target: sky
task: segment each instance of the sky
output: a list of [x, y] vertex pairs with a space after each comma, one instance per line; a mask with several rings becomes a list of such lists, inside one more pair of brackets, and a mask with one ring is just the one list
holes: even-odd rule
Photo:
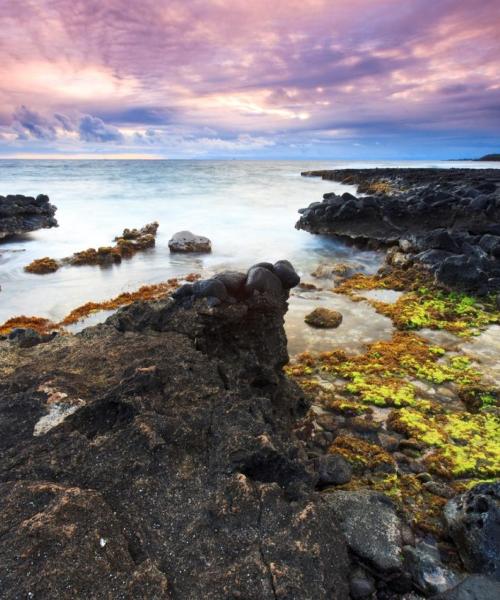
[[139, 0], [0, 0], [0, 157], [65, 157], [331, 159], [429, 159], [473, 157], [500, 150], [500, 0]]

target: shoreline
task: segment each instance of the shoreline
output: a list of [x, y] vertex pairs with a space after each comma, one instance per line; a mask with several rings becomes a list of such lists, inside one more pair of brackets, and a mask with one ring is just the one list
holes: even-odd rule
[[[500, 328], [500, 318], [494, 284], [483, 293], [484, 279], [468, 280], [469, 289], [451, 290], [420, 255], [434, 249], [453, 255], [427, 241], [426, 221], [413, 220], [411, 245], [392, 240], [394, 220], [381, 226], [375, 208], [407, 194], [405, 179], [386, 178], [377, 181], [360, 180], [364, 196], [325, 194], [323, 203], [314, 203], [300, 215], [308, 230], [334, 233], [332, 224], [342, 224], [342, 232], [357, 238], [356, 220], [367, 206], [372, 210], [376, 243], [391, 240], [385, 263], [376, 274], [357, 272], [321, 279], [304, 278], [302, 292], [314, 300], [315, 290], [365, 304], [392, 321], [392, 337], [371, 343], [364, 352], [347, 352], [336, 344], [333, 330], [331, 350], [288, 357], [283, 321], [297, 277], [292, 270], [262, 263], [245, 274], [222, 275], [226, 292], [205, 281], [175, 289], [177, 281], [158, 295], [129, 296], [132, 302], [98, 325], [73, 334], [42, 338], [51, 332], [45, 323], [39, 337], [19, 332], [0, 342], [0, 410], [21, 429], [4, 437], [4, 480], [12, 512], [22, 496], [25, 502], [40, 490], [39, 468], [55, 505], [43, 505], [42, 536], [69, 523], [78, 527], [109, 518], [113, 531], [104, 535], [91, 528], [91, 539], [118, 540], [127, 572], [107, 563], [116, 576], [114, 592], [135, 586], [151, 586], [166, 598], [170, 579], [175, 593], [187, 598], [202, 583], [214, 599], [227, 585], [251, 598], [271, 597], [269, 587], [300, 591], [297, 597], [346, 598], [353, 576], [361, 579], [385, 598], [430, 597], [472, 582], [474, 572], [488, 575], [480, 584], [495, 589], [488, 561], [469, 557], [486, 549], [472, 544], [487, 543], [488, 527], [466, 528], [457, 503], [496, 495], [500, 467], [498, 440], [500, 387], [487, 352]], [[190, 519], [205, 536], [211, 560], [223, 549], [217, 577], [203, 569], [197, 582], [184, 572], [174, 555], [162, 559], [153, 521], [144, 524], [143, 502], [159, 502], [162, 528], [174, 523], [168, 542], [185, 564], [195, 564], [201, 549], [172, 502], [167, 485], [173, 485], [185, 504], [193, 499], [198, 511], [210, 510], [224, 541], [210, 537], [214, 523], [199, 522], [189, 509]], [[81, 517], [52, 517], [53, 506], [75, 501], [71, 486], [82, 486], [70, 456], [77, 457], [86, 473], [85, 486], [99, 494], [84, 500]], [[253, 563], [238, 563], [225, 553], [232, 543], [244, 548], [249, 538], [261, 548]], [[313, 215], [318, 206], [341, 208], [350, 203], [351, 212], [338, 220]], [[331, 573], [302, 560], [316, 544]], [[262, 588], [248, 589], [237, 575], [248, 569]], [[123, 489], [112, 473], [117, 460], [131, 489]], [[476, 228], [477, 246], [485, 234], [480, 214], [468, 228]], [[138, 466], [135, 474], [113, 450], [113, 445]], [[82, 556], [93, 566], [93, 545], [85, 542]], [[172, 534], [196, 548], [190, 555], [181, 550]], [[64, 546], [69, 553], [82, 541], [73, 533]], [[14, 531], [15, 544], [30, 544], [20, 529]], [[106, 512], [108, 504], [119, 507], [116, 524]], [[456, 243], [465, 233], [455, 228], [446, 243]], [[142, 500], [134, 481], [147, 488], [150, 497]], [[15, 389], [17, 406], [12, 413], [8, 389]], [[497, 256], [486, 251], [485, 273]], [[12, 572], [27, 577], [22, 565], [12, 563]], [[164, 487], [165, 502], [155, 493], [155, 483]], [[169, 475], [166, 479], [153, 466], [158, 461]], [[329, 581], [324, 589], [315, 588], [319, 580]], [[209, 490], [210, 506], [200, 498]], [[341, 516], [346, 510], [350, 516], [346, 526]], [[485, 510], [495, 514], [493, 499]], [[126, 543], [136, 548], [129, 558]], [[44, 452], [56, 466], [45, 464]], [[484, 193], [496, 198], [497, 188]], [[379, 520], [386, 528], [385, 534], [378, 530]], [[204, 433], [198, 438], [196, 420]], [[42, 561], [39, 572], [49, 572]], [[249, 397], [254, 408], [247, 414]]]

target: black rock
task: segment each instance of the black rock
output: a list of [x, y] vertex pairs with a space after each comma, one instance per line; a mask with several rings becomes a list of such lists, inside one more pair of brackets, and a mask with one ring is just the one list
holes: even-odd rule
[[406, 546], [402, 549], [405, 560], [405, 567], [408, 569], [417, 588], [427, 595], [430, 595], [443, 592], [454, 587], [461, 581], [462, 577], [457, 573], [445, 567], [440, 560], [439, 550], [425, 543], [421, 542], [416, 547]]
[[500, 583], [492, 579], [479, 575], [470, 575], [463, 580], [459, 585], [454, 588], [439, 595], [433, 596], [432, 600], [498, 600], [500, 597]]
[[358, 192], [368, 192], [373, 183], [386, 182], [391, 185], [388, 193], [356, 198], [349, 193], [340, 197], [335, 194], [325, 194], [323, 203], [315, 203], [303, 211], [295, 227], [317, 234], [347, 237], [360, 242], [389, 246], [394, 245], [402, 239], [411, 240], [412, 251], [418, 251], [414, 259], [434, 271], [438, 282], [448, 287], [480, 294], [498, 292], [497, 273], [500, 248], [497, 241], [486, 236], [500, 236], [500, 171], [495, 169], [385, 169], [349, 169], [309, 172], [308, 176], [316, 175], [328, 180], [358, 185]]
[[0, 195], [0, 240], [8, 236], [17, 235], [37, 230], [43, 228], [57, 227], [57, 222], [54, 216], [57, 208], [49, 203], [49, 198], [45, 195], [40, 195], [35, 198], [21, 195], [9, 195], [5, 197]]
[[402, 551], [402, 523], [391, 500], [383, 494], [377, 492], [362, 490], [364, 491], [337, 491], [324, 493], [323, 496], [334, 514], [352, 552], [370, 567], [381, 574], [402, 573], [403, 566]]
[[375, 579], [369, 575], [361, 568], [355, 569], [350, 578], [350, 595], [353, 600], [357, 600], [371, 596], [375, 591]]
[[43, 335], [33, 329], [27, 328], [17, 328], [12, 330], [8, 336], [8, 339], [14, 342], [22, 348], [28, 348], [36, 346], [36, 345], [50, 341], [57, 333], [45, 334]]
[[478, 484], [467, 492], [450, 500], [445, 507], [444, 515], [449, 535], [455, 543], [464, 564], [470, 572], [491, 575], [500, 581], [500, 482]]
[[173, 292], [172, 297], [176, 299], [179, 299], [188, 297], [193, 295], [193, 285], [190, 283], [186, 283], [181, 286], [176, 290]]
[[487, 281], [487, 275], [482, 269], [478, 260], [469, 257], [465, 255], [457, 255], [445, 258], [436, 271], [436, 275], [439, 281], [451, 287], [456, 287], [467, 290], [474, 290], [482, 287]]
[[213, 278], [214, 279], [201, 280], [194, 283], [192, 289], [193, 295], [198, 298], [209, 298], [211, 297], [216, 298], [221, 301], [226, 301], [230, 298], [228, 292], [221, 280]]
[[224, 285], [229, 295], [237, 299], [241, 299], [244, 297], [245, 293], [246, 274], [234, 271], [225, 271], [214, 276], [214, 279], [221, 281]]
[[352, 469], [349, 463], [339, 455], [331, 454], [333, 455], [325, 455], [320, 458], [318, 463], [319, 485], [323, 486], [330, 485], [341, 485], [349, 482], [352, 477]]
[[[180, 302], [170, 298], [154, 302], [136, 302], [98, 326], [86, 329], [75, 336], [59, 336], [50, 344], [20, 349], [16, 343], [0, 342], [0, 596], [5, 599], [30, 598], [217, 599], [274, 600], [278, 597], [323, 600], [346, 600], [349, 595], [349, 563], [347, 547], [330, 508], [315, 489], [315, 477], [302, 448], [292, 432], [295, 423], [305, 416], [308, 406], [301, 389], [282, 372], [289, 358], [283, 324], [288, 294], [274, 274], [262, 269], [279, 283], [280, 294], [255, 294], [235, 303], [222, 302], [214, 312], [206, 309], [206, 301]], [[212, 299], [224, 283], [213, 279], [200, 289]]]
[[291, 263], [287, 260], [279, 260], [274, 265], [274, 272], [279, 278], [282, 284], [286, 289], [290, 289], [296, 286], [300, 283], [300, 278]]
[[261, 262], [256, 264], [252, 266], [255, 267], [261, 267], [266, 269], [272, 272], [273, 274], [275, 271], [274, 266], [272, 263], [266, 262]]
[[245, 286], [248, 293], [255, 291], [272, 295], [279, 297], [283, 291], [283, 287], [281, 282], [277, 275], [272, 272], [266, 267], [259, 266], [255, 266], [250, 268], [247, 275], [246, 286]]

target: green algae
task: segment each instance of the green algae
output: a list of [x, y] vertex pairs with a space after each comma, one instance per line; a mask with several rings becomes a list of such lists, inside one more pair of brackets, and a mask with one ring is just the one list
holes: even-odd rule
[[415, 267], [405, 270], [395, 268], [389, 273], [370, 275], [359, 274], [345, 281], [334, 290], [338, 293], [347, 294], [357, 300], [363, 299], [356, 292], [377, 289], [391, 289], [406, 292], [391, 305], [380, 301], [363, 298], [372, 304], [378, 312], [391, 318], [395, 326], [401, 330], [417, 330], [425, 328], [449, 331], [461, 336], [476, 335], [489, 325], [500, 322], [500, 314], [493, 296], [480, 299], [462, 292], [452, 292], [436, 287], [432, 282], [428, 274]]
[[392, 305], [381, 307], [379, 302], [378, 309], [392, 318], [396, 328], [404, 330], [415, 330], [426, 328], [450, 331], [462, 336], [468, 336], [477, 334], [488, 325], [500, 322], [500, 313], [495, 309], [492, 300], [481, 301], [471, 296], [454, 292], [447, 292], [439, 290], [431, 290], [427, 288], [421, 288], [414, 292], [410, 292], [403, 295]]
[[[411, 381], [416, 379], [431, 384], [455, 383], [458, 389], [458, 393], [465, 397], [480, 388], [487, 402], [490, 396], [489, 390], [481, 388], [481, 373], [472, 366], [469, 358], [463, 355], [446, 356], [445, 350], [428, 342], [416, 334], [405, 332], [396, 332], [391, 340], [376, 342], [370, 345], [366, 353], [361, 355], [349, 356], [340, 351], [332, 352], [324, 352], [317, 355], [306, 353], [298, 356], [294, 364], [288, 368], [287, 373], [296, 378], [302, 383], [306, 383], [311, 376], [333, 377], [345, 380], [344, 390], [367, 404], [377, 406], [417, 406], [421, 409], [429, 408], [430, 403]], [[317, 387], [321, 388], [321, 383], [317, 382]]]
[[468, 412], [442, 413], [432, 414], [405, 407], [391, 415], [390, 422], [393, 429], [412, 437], [423, 443], [429, 450], [424, 460], [431, 471], [445, 477], [495, 477], [500, 475], [500, 418], [492, 413], [484, 413], [472, 414]]

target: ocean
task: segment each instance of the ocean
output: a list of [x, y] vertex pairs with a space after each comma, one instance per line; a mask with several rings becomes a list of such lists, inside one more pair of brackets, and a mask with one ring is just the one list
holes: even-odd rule
[[[292, 262], [305, 281], [311, 281], [310, 273], [322, 262], [353, 261], [360, 263], [367, 272], [374, 272], [382, 262], [381, 253], [361, 251], [334, 240], [294, 229], [298, 209], [320, 200], [325, 192], [355, 192], [355, 187], [299, 176], [304, 170], [379, 166], [498, 167], [498, 163], [438, 162], [257, 161], [123, 160], [0, 160], [0, 194], [47, 194], [57, 207], [58, 228], [38, 231], [0, 244], [0, 324], [12, 316], [33, 315], [59, 320], [74, 308], [88, 301], [101, 301], [142, 286], [197, 271], [204, 277], [224, 269], [246, 269], [256, 262], [286, 258]], [[291, 299], [287, 327], [291, 352], [330, 347], [332, 334], [338, 343], [354, 347], [390, 333], [390, 326], [381, 315], [367, 313], [368, 308], [324, 292], [306, 294], [295, 292]], [[160, 223], [155, 247], [111, 267], [64, 267], [54, 274], [36, 275], [24, 272], [23, 267], [35, 259], [47, 256], [61, 258], [86, 248], [109, 245], [124, 228], [140, 227], [152, 221]], [[309, 330], [302, 320], [311, 306], [333, 304], [346, 314], [351, 314], [335, 334]], [[185, 229], [212, 239], [213, 253], [206, 255], [187, 255], [169, 254], [168, 241], [174, 232]]]

